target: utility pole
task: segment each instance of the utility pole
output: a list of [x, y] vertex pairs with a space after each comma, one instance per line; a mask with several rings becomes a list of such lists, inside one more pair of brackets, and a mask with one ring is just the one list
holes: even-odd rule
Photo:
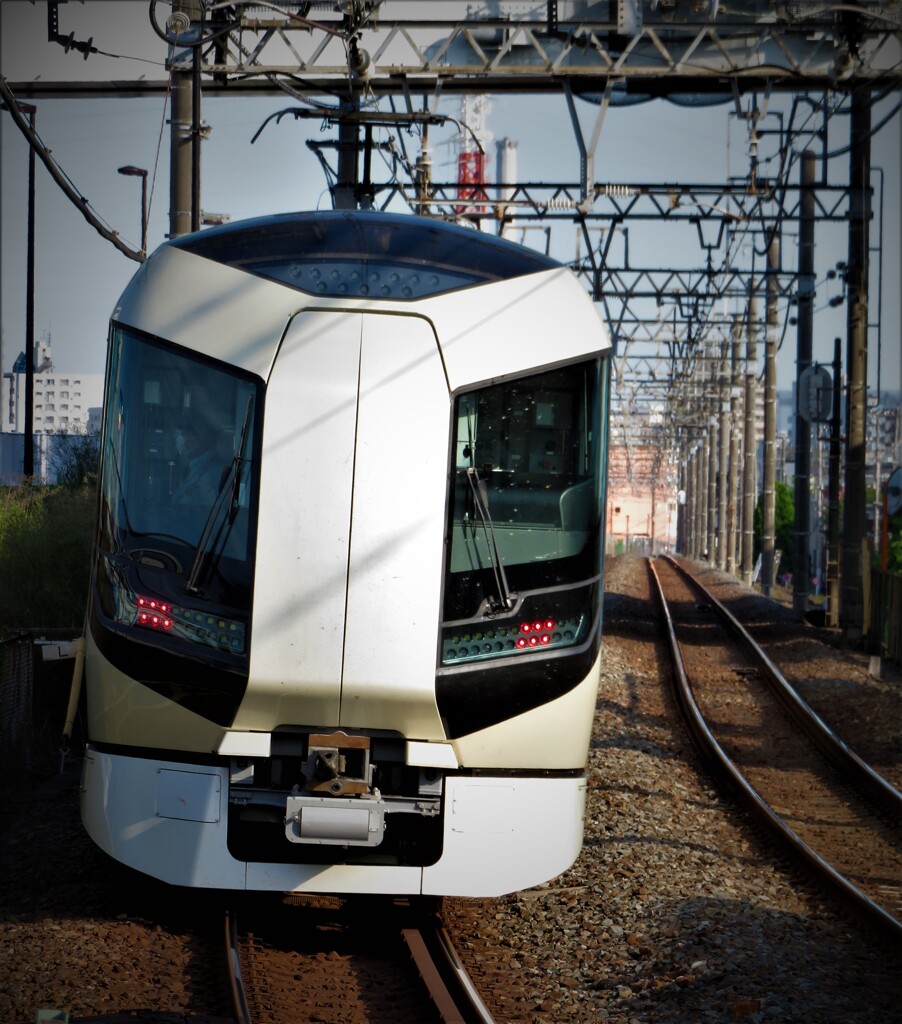
[[337, 210], [356, 210], [358, 205], [357, 194], [359, 155], [359, 125], [352, 117], [359, 109], [358, 93], [352, 90], [351, 98], [343, 98], [340, 103], [341, 109], [346, 116], [340, 120], [338, 127], [337, 172], [335, 185], [332, 191], [333, 206]]
[[718, 435], [719, 446], [718, 501], [717, 567], [722, 571], [727, 571], [727, 553], [729, 536], [728, 523], [729, 501], [729, 444], [731, 419], [730, 414], [730, 382], [727, 373], [727, 343], [725, 338], [721, 346], [721, 357], [719, 367], [719, 376], [718, 393], [720, 419]]
[[363, 174], [360, 180], [361, 126], [359, 116], [365, 79], [370, 65], [370, 57], [359, 45], [356, 4], [350, 4], [343, 18], [343, 30], [347, 40], [348, 78], [348, 95], [340, 100], [341, 117], [338, 126], [337, 161], [336, 182], [332, 189], [333, 208], [337, 210], [372, 209], [374, 201], [371, 164], [373, 148], [372, 125], [363, 125]]
[[775, 515], [776, 467], [776, 434], [777, 376], [776, 363], [779, 326], [778, 297], [779, 289], [780, 240], [775, 228], [771, 236], [768, 251], [766, 302], [765, 369], [764, 464], [762, 521], [762, 594], [767, 597], [772, 597], [775, 583]]
[[708, 471], [710, 459], [710, 436], [708, 431], [704, 430], [702, 437], [702, 444], [699, 456], [699, 527], [698, 532], [699, 536], [700, 556], [708, 557], [707, 545], [708, 539]]
[[192, 51], [191, 96], [191, 193], [190, 219], [191, 231], [196, 232], [200, 230], [201, 222], [201, 99], [202, 92], [201, 81], [201, 47], [198, 40]]
[[869, 222], [870, 214], [870, 155], [871, 99], [868, 89], [856, 89], [852, 92], [851, 125], [849, 245], [847, 276], [847, 367], [848, 383], [846, 427], [847, 431], [840, 623], [847, 638], [856, 641], [865, 631], [864, 611], [865, 577], [868, 567], [866, 556], [866, 426]]
[[717, 425], [716, 409], [718, 393], [717, 384], [717, 369], [714, 361], [712, 357], [708, 361], [708, 378], [706, 402], [706, 415], [708, 427], [708, 482], [707, 503], [708, 507], [707, 524], [707, 557], [710, 564], [714, 565], [716, 561], [717, 518], [717, 482], [718, 460]]
[[812, 355], [814, 280], [814, 225], [815, 203], [814, 189], [815, 153], [806, 150], [802, 155], [799, 238], [797, 344], [797, 361], [795, 416], [795, 489], [793, 583], [793, 608], [802, 618], [808, 609], [810, 497], [810, 428], [808, 420], [800, 414], [802, 398], [800, 384], [803, 372], [811, 365]]
[[740, 367], [742, 326], [741, 319], [737, 317], [733, 324], [731, 349], [731, 421], [729, 462], [730, 466], [730, 496], [728, 553], [727, 571], [735, 576], [739, 568], [739, 526], [738, 503], [740, 479], [739, 465], [740, 459], [740, 442], [739, 423], [742, 407], [742, 391], [740, 387]]
[[[35, 149], [29, 144], [26, 276], [26, 376], [25, 421], [23, 461], [23, 476], [30, 482], [34, 476], [34, 392], [35, 334], [34, 320], [35, 290]], [[33, 104], [19, 104], [19, 109], [29, 116], [32, 132], [34, 132], [36, 108]]]
[[840, 502], [839, 498], [841, 442], [841, 407], [842, 399], [841, 376], [842, 372], [841, 349], [841, 338], [836, 338], [834, 344], [832, 410], [830, 437], [828, 476], [829, 497], [827, 535], [828, 542], [826, 567], [828, 603], [827, 624], [835, 629], [839, 624], [840, 588]]
[[717, 503], [717, 477], [718, 461], [717, 420], [712, 411], [708, 419], [708, 490], [707, 501], [708, 505], [707, 528], [707, 559], [714, 566], [716, 559], [716, 542], [717, 536], [716, 525]]
[[753, 276], [750, 282], [750, 293], [748, 307], [747, 338], [747, 361], [745, 381], [744, 458], [742, 515], [742, 581], [750, 586], [753, 579], [754, 555], [754, 511], [756, 500], [756, 449], [755, 412], [757, 345], [757, 313], [756, 280]]
[[[181, 62], [171, 64], [170, 178], [169, 237], [175, 238], [194, 230], [194, 223], [199, 221], [199, 158], [200, 138], [195, 136], [193, 127], [199, 128], [200, 88], [198, 54], [196, 48], [192, 52], [193, 59], [190, 67], [184, 66], [185, 52], [176, 53], [177, 44], [173, 44], [169, 60], [178, 56]], [[186, 49], [194, 42], [193, 31], [199, 31], [200, 11], [195, 0], [175, 0], [172, 13], [167, 22], [167, 33], [176, 36], [184, 36]], [[193, 210], [196, 198], [197, 211]], [[196, 119], [197, 125], [191, 123]]]
[[689, 557], [695, 561], [699, 555], [699, 526], [698, 522], [700, 505], [699, 494], [699, 460], [700, 446], [697, 441], [693, 448], [690, 458], [690, 509], [689, 513], [690, 525], [690, 534]]
[[[35, 351], [34, 328], [35, 276], [35, 149], [29, 144], [26, 253], [25, 324], [26, 387], [25, 402], [25, 417], [23, 441], [23, 476], [30, 481], [34, 475], [34, 363]], [[35, 130], [36, 106], [10, 99], [10, 103], [0, 100], [0, 109], [7, 109], [14, 118], [28, 115], [32, 135]]]
[[676, 549], [679, 554], [688, 555], [687, 518], [689, 492], [689, 442], [684, 433], [679, 451], [681, 455], [679, 466], [679, 488], [676, 515]]

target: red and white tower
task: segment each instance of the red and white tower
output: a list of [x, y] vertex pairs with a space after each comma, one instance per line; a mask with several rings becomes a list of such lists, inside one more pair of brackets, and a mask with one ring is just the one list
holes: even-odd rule
[[490, 109], [490, 101], [487, 95], [463, 95], [460, 114], [461, 129], [458, 139], [458, 204], [455, 209], [458, 215], [487, 214], [490, 208], [485, 204], [488, 198], [486, 172], [489, 158], [487, 150], [494, 138], [487, 126], [487, 116]]

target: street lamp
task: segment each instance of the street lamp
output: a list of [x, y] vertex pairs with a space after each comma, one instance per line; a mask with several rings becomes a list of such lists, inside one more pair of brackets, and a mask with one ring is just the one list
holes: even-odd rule
[[131, 165], [127, 165], [118, 168], [118, 173], [127, 176], [132, 176], [141, 177], [142, 181], [141, 216], [141, 253], [146, 256], [147, 248], [147, 181], [148, 171]]

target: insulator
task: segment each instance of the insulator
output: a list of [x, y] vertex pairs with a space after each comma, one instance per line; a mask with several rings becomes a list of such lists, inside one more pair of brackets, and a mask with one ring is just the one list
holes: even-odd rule
[[627, 198], [632, 196], [638, 194], [638, 190], [631, 186], [625, 185], [620, 185], [608, 184], [599, 186], [596, 189], [597, 195], [619, 198]]

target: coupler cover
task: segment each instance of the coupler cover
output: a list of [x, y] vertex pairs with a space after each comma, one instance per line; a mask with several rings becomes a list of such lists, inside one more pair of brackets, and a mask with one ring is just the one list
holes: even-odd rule
[[385, 824], [385, 804], [379, 797], [335, 798], [291, 795], [286, 798], [285, 834], [290, 842], [309, 844], [374, 847], [382, 842]]

